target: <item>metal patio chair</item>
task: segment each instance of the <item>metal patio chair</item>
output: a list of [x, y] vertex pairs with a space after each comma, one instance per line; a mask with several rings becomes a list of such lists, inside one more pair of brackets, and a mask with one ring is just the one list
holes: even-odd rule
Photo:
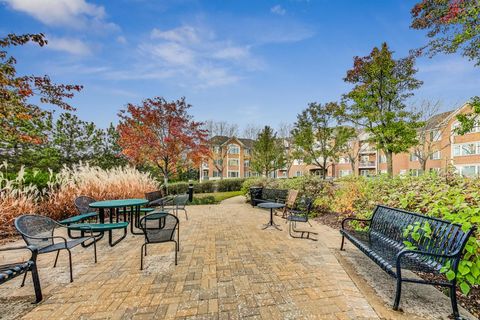
[[[140, 270], [143, 270], [143, 256], [147, 254], [147, 245], [155, 243], [175, 242], [175, 265], [177, 265], [177, 252], [179, 249], [179, 219], [175, 215], [165, 212], [155, 212], [142, 217], [139, 223], [145, 237], [145, 241], [141, 248], [141, 263]], [[176, 235], [177, 240], [174, 239]]]
[[[309, 215], [313, 206], [313, 200], [310, 198], [301, 198], [299, 205], [300, 210], [288, 210], [288, 214], [286, 222], [289, 222], [289, 233], [292, 238], [296, 238], [309, 239], [314, 241], [318, 240], [314, 238], [310, 238], [310, 235], [318, 235], [318, 233], [311, 231], [304, 230], [300, 230], [296, 229], [296, 223], [308, 223], [312, 227], [311, 223], [309, 221]], [[304, 236], [306, 233], [306, 237]]]
[[[56, 267], [60, 251], [63, 250], [67, 250], [69, 258], [70, 278], [70, 282], [73, 282], [73, 276], [71, 250], [69, 250], [78, 245], [87, 246], [86, 241], [91, 240], [93, 241], [94, 251], [94, 261], [97, 262], [96, 243], [96, 239], [93, 234], [92, 230], [85, 229], [85, 232], [90, 231], [90, 236], [80, 237], [69, 241], [64, 237], [55, 235], [55, 229], [65, 228], [69, 228], [48, 217], [39, 215], [23, 215], [15, 219], [15, 227], [27, 244], [36, 247], [38, 250], [38, 254], [41, 254], [53, 252], [57, 253], [55, 258], [54, 267]], [[22, 283], [22, 287], [24, 285], [26, 274], [25, 275]]]
[[186, 202], [187, 204], [189, 198], [188, 194], [182, 194], [174, 197], [171, 205], [167, 206], [164, 207], [165, 210], [172, 210], [178, 217], [178, 211], [180, 210], [184, 211], [186, 218], [188, 221], [188, 217], [186, 207]]

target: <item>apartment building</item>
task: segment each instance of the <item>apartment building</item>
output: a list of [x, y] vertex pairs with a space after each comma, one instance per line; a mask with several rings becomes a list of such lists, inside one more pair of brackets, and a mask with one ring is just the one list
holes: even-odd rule
[[[444, 170], [449, 166], [454, 166], [459, 173], [468, 176], [480, 175], [480, 123], [470, 132], [464, 135], [459, 135], [454, 132], [460, 125], [457, 119], [457, 114], [471, 113], [471, 107], [466, 104], [457, 109], [437, 114], [428, 120], [425, 129], [421, 131], [425, 136], [426, 145], [428, 144], [426, 167], [426, 171], [439, 171]], [[259, 176], [250, 169], [251, 153], [254, 141], [250, 139], [245, 139], [233, 137], [217, 136], [211, 139], [212, 151], [212, 156], [205, 160], [200, 168], [201, 180]], [[368, 142], [368, 134], [362, 131], [356, 140], [350, 141], [350, 151], [342, 156], [335, 162], [329, 162], [326, 175], [333, 178], [351, 175], [373, 176], [387, 172], [387, 160], [385, 155]], [[418, 175], [422, 173], [421, 165], [415, 154], [415, 147], [408, 152], [393, 155], [393, 175], [405, 174]], [[322, 175], [322, 168], [298, 160], [293, 161], [289, 168], [283, 168], [271, 174], [271, 178], [288, 178], [297, 177], [309, 174]]]
[[211, 155], [202, 162], [200, 170], [200, 180], [215, 180], [225, 178], [241, 178], [257, 175], [250, 170], [251, 151], [254, 141], [250, 139], [222, 136], [216, 136], [210, 139]]
[[[426, 167], [426, 171], [439, 171], [444, 170], [451, 165], [460, 173], [467, 176], [480, 175], [480, 125], [475, 127], [472, 131], [464, 135], [455, 134], [455, 130], [460, 124], [455, 116], [471, 112], [471, 107], [466, 104], [457, 109], [435, 115], [428, 120], [424, 131], [429, 149], [425, 152], [428, 156]], [[351, 157], [343, 155], [338, 162], [330, 164], [335, 168], [332, 172], [334, 178], [352, 174], [370, 176], [387, 172], [387, 163], [385, 155], [367, 142], [369, 136], [364, 133], [359, 135], [359, 140], [351, 142], [354, 146], [353, 151], [355, 161], [351, 161]], [[393, 175], [404, 174], [418, 175], [422, 173], [421, 165], [415, 153], [414, 147], [408, 152], [393, 155]]]

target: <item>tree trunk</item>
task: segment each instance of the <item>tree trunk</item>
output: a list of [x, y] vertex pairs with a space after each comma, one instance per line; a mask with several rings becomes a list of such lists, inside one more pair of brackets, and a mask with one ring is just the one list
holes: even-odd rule
[[423, 175], [426, 171], [426, 169], [427, 159], [420, 159], [419, 157], [420, 166], [421, 166], [422, 173]]
[[390, 151], [384, 151], [386, 157], [387, 163], [387, 171], [388, 175], [390, 178], [393, 177], [393, 153]]
[[351, 166], [352, 172], [352, 173], [355, 177], [357, 175], [356, 173], [355, 166], [355, 162], [350, 159]]
[[326, 179], [327, 169], [326, 167], [327, 163], [326, 159], [324, 157], [323, 161], [322, 174], [322, 179], [324, 180]]

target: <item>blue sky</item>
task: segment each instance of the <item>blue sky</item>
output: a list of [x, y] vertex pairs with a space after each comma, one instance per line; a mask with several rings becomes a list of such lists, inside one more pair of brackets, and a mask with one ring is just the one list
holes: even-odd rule
[[[46, 33], [50, 45], [44, 48], [29, 46], [11, 50], [17, 59], [20, 72], [30, 74], [48, 74], [57, 82], [82, 84], [86, 88], [71, 101], [76, 106], [79, 117], [104, 127], [117, 120], [117, 113], [127, 102], [138, 103], [146, 97], [163, 96], [169, 101], [184, 96], [193, 106], [191, 113], [199, 120], [230, 121], [243, 127], [249, 124], [277, 126], [281, 122], [294, 122], [298, 113], [310, 102], [336, 101], [351, 87], [342, 80], [353, 61], [353, 57], [367, 55], [373, 47], [386, 41], [395, 52], [396, 57], [404, 57], [411, 48], [417, 48], [428, 42], [423, 31], [410, 30], [410, 9], [415, 2], [410, 0], [372, 1], [338, 1], [316, 0], [264, 1], [124, 0], [108, 1], [86, 0], [0, 0], [0, 36], [9, 33]], [[474, 68], [473, 63], [458, 55], [439, 55], [431, 59], [425, 57], [417, 60], [418, 78], [425, 82], [410, 101], [414, 106], [424, 99], [442, 102], [442, 110], [451, 110], [480, 92], [480, 68]]]

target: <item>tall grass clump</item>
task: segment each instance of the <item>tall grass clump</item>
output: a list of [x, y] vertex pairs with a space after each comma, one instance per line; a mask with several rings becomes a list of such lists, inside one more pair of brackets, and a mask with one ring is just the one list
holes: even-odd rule
[[24, 185], [23, 167], [14, 179], [5, 178], [4, 174], [0, 173], [0, 235], [8, 236], [14, 234], [13, 221], [17, 216], [28, 213], [33, 213], [45, 215], [57, 220], [77, 214], [74, 205], [74, 200], [77, 196], [86, 195], [98, 200], [104, 200], [128, 198], [144, 198], [144, 193], [158, 190], [158, 183], [147, 173], [143, 173], [132, 167], [117, 167], [105, 170], [97, 167], [81, 163], [70, 168], [65, 167], [57, 174], [52, 174], [46, 188], [41, 189], [32, 184]]

